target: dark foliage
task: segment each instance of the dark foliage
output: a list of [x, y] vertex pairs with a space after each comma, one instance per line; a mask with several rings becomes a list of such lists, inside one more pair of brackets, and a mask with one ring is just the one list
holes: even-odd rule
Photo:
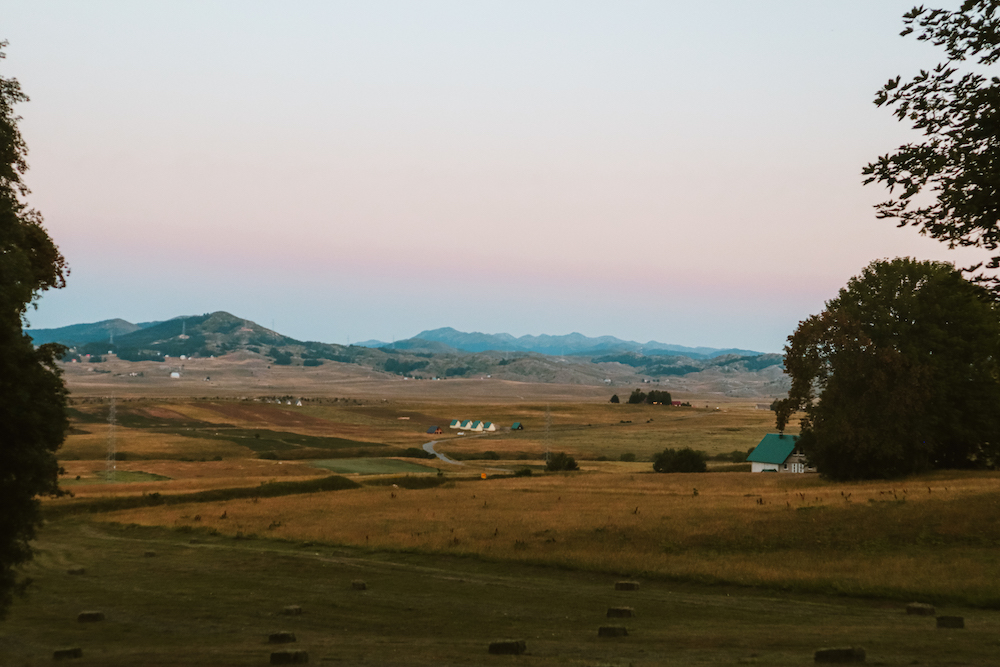
[[388, 358], [384, 364], [384, 368], [387, 372], [396, 373], [402, 375], [407, 375], [413, 371], [427, 367], [430, 363], [425, 360], [418, 361], [410, 360], [401, 360], [394, 358]]
[[[924, 71], [901, 85], [901, 76], [890, 79], [876, 95], [875, 104], [894, 108], [894, 115], [924, 134], [924, 142], [901, 145], [894, 153], [881, 156], [864, 168], [865, 183], [878, 182], [888, 187], [892, 198], [875, 206], [878, 217], [897, 221], [900, 226], [918, 227], [921, 233], [953, 246], [976, 246], [995, 252], [1000, 244], [1000, 112], [1000, 78], [982, 73], [1000, 59], [1000, 4], [994, 0], [965, 0], [957, 11], [917, 7], [904, 14], [904, 36], [915, 32], [916, 38], [944, 48], [947, 61]], [[988, 269], [1000, 268], [1000, 256], [994, 255], [987, 264]], [[991, 283], [994, 290], [1000, 288], [997, 278], [980, 275], [979, 279]], [[974, 60], [978, 67], [963, 67], [966, 60]]]
[[795, 410], [804, 410], [799, 445], [821, 473], [835, 479], [852, 479], [897, 477], [936, 468], [993, 467], [1000, 459], [1000, 311], [988, 291], [966, 280], [949, 264], [898, 259], [874, 262], [827, 303], [824, 312], [802, 321], [786, 347], [786, 369], [793, 382], [789, 397], [775, 404], [778, 430], [782, 430]]
[[[15, 568], [32, 558], [30, 542], [41, 519], [38, 495], [59, 495], [57, 453], [69, 424], [66, 415], [66, 393], [56, 361], [67, 352], [62, 345], [47, 344], [35, 349], [29, 336], [23, 333], [24, 314], [42, 291], [63, 286], [68, 272], [65, 261], [43, 227], [41, 215], [21, 201], [29, 192], [20, 178], [27, 168], [26, 159], [27, 150], [18, 128], [14, 105], [27, 100], [16, 80], [0, 77], [0, 531], [0, 618], [6, 615], [14, 592], [21, 586]], [[4, 57], [5, 42], [0, 42], [0, 58]]]
[[550, 455], [546, 465], [546, 469], [551, 472], [566, 471], [574, 471], [580, 469], [574, 458], [562, 452], [558, 452]]
[[620, 400], [617, 394], [615, 394], [610, 398], [610, 403], [615, 404], [619, 404]]
[[676, 449], [668, 448], [654, 457], [653, 467], [654, 471], [660, 473], [691, 473], [706, 472], [707, 466], [704, 454], [690, 448]]

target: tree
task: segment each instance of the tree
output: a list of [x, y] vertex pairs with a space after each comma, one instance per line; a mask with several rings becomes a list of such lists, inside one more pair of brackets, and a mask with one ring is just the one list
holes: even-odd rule
[[801, 322], [785, 348], [785, 367], [793, 383], [788, 397], [775, 405], [778, 431], [783, 431], [793, 411], [804, 410], [799, 445], [820, 473], [836, 479], [898, 477], [934, 468], [993, 467], [1000, 459], [1000, 309], [987, 290], [966, 280], [951, 264], [902, 258], [872, 262], [828, 303], [824, 311]]
[[610, 398], [610, 403], [615, 404], [619, 404], [620, 400], [617, 394], [615, 394]]
[[[865, 183], [883, 183], [894, 197], [875, 206], [878, 218], [897, 219], [899, 226], [916, 226], [921, 233], [947, 243], [949, 247], [972, 246], [994, 251], [1000, 246], [1000, 116], [1000, 79], [972, 71], [960, 72], [960, 65], [970, 58], [987, 67], [1000, 59], [1000, 18], [996, 17], [1000, 4], [994, 0], [965, 0], [957, 11], [916, 7], [904, 15], [904, 36], [917, 31], [917, 39], [944, 48], [948, 60], [900, 85], [901, 77], [890, 79], [876, 95], [875, 104], [894, 108], [894, 114], [899, 120], [912, 122], [914, 129], [923, 131], [924, 142], [901, 145], [895, 153], [884, 155], [864, 168]], [[992, 284], [994, 291], [1000, 290], [1000, 280], [979, 274], [975, 280]], [[1000, 268], [1000, 255], [991, 257], [986, 269]], [[981, 264], [966, 270], [975, 271]]]
[[574, 471], [580, 469], [574, 458], [562, 452], [551, 454], [546, 465], [546, 469], [551, 472], [564, 471]]
[[690, 448], [676, 449], [668, 448], [654, 457], [653, 469], [657, 473], [669, 473], [676, 472], [685, 473], [706, 472], [707, 466], [704, 454]]
[[[14, 113], [14, 105], [28, 100], [16, 79], [0, 77], [0, 352], [0, 509], [0, 608], [0, 618], [6, 614], [15, 591], [25, 585], [14, 568], [33, 557], [29, 543], [41, 521], [38, 495], [58, 495], [59, 468], [55, 453], [63, 441], [68, 425], [66, 415], [66, 393], [56, 361], [66, 353], [63, 346], [48, 344], [35, 349], [30, 338], [23, 332], [26, 310], [45, 289], [63, 287], [68, 270], [65, 261], [43, 227], [41, 214], [25, 205], [23, 199], [29, 192], [21, 179], [25, 171], [27, 149], [18, 129], [19, 116]], [[0, 60], [7, 44], [0, 41]]]
[[630, 404], [641, 404], [646, 401], [647, 395], [638, 388], [633, 391], [629, 397], [628, 402]]

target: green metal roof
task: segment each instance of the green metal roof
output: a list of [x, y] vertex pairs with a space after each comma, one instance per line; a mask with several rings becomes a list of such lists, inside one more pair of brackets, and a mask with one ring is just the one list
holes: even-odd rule
[[747, 462], [755, 462], [777, 464], [782, 464], [795, 449], [798, 436], [770, 433], [765, 436], [747, 458]]
[[520, 422], [514, 422], [512, 425], [512, 429], [516, 429], [515, 430], [522, 426]]

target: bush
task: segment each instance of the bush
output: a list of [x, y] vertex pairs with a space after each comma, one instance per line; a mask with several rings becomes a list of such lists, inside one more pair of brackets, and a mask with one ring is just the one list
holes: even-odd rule
[[678, 450], [667, 448], [655, 457], [653, 465], [654, 471], [662, 473], [681, 472], [705, 472], [707, 468], [704, 454], [689, 448], [685, 448]]
[[617, 394], [615, 394], [610, 398], [610, 403], [615, 404], [619, 404], [620, 400]]
[[636, 462], [636, 455], [631, 452], [627, 452], [620, 455], [620, 461], [625, 462]]
[[531, 468], [525, 467], [515, 471], [514, 476], [517, 477], [525, 477], [533, 475]]
[[319, 359], [310, 358], [312, 359], [303, 359], [303, 366], [311, 367], [318, 366], [322, 365], [323, 362]]
[[571, 471], [578, 470], [579, 466], [573, 457], [561, 452], [551, 455], [546, 465], [546, 469], [551, 472], [564, 471]]

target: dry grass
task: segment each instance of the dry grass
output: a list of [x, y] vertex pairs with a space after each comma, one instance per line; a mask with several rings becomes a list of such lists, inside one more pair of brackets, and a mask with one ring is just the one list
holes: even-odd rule
[[151, 509], [113, 513], [105, 518], [127, 524], [191, 526], [193, 513], [202, 515], [200, 525], [224, 534], [254, 534], [382, 549], [478, 555], [495, 560], [554, 564], [623, 574], [648, 574], [864, 595], [931, 596], [980, 604], [1000, 604], [1000, 586], [995, 577], [995, 546], [1000, 543], [1000, 497], [994, 492], [998, 474], [962, 474], [933, 476], [901, 486], [886, 483], [828, 484], [813, 476], [739, 474], [647, 475], [588, 474], [493, 480], [420, 491], [381, 487], [325, 494]]

